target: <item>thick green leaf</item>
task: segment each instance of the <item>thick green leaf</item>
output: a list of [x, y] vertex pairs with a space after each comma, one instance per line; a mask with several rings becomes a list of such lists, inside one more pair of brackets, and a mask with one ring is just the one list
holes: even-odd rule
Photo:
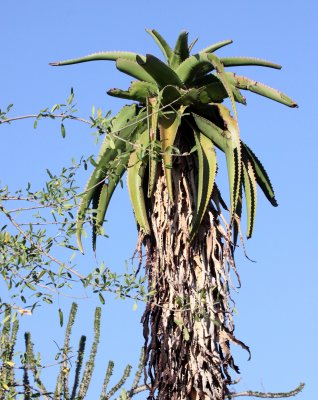
[[148, 191], [147, 195], [150, 199], [154, 191], [157, 174], [157, 166], [158, 162], [157, 158], [157, 154], [155, 154], [155, 145], [157, 137], [158, 125], [158, 118], [160, 110], [161, 104], [162, 94], [162, 90], [159, 95], [160, 96], [149, 98], [148, 101], [148, 118], [149, 140], [150, 144], [149, 149], [149, 170], [148, 187]]
[[[194, 80], [191, 85], [199, 88], [202, 93], [203, 94], [198, 97], [203, 104], [208, 103], [219, 103], [229, 96], [223, 84], [219, 78], [213, 74], [208, 74]], [[240, 103], [246, 105], [246, 100], [239, 90], [239, 89], [234, 86], [229, 82], [228, 82], [230, 90], [233, 94], [235, 101]]]
[[232, 87], [225, 73], [223, 64], [220, 61], [218, 57], [213, 54], [208, 54], [208, 58], [215, 69], [218, 77], [222, 83], [226, 91], [231, 102], [232, 107], [235, 119], [237, 120], [237, 113], [234, 95], [233, 94]]
[[173, 54], [173, 51], [166, 41], [156, 30], [152, 29], [146, 29], [146, 30], [153, 38], [156, 42], [160, 48], [167, 62], [168, 64]]
[[192, 114], [192, 115], [199, 130], [206, 136], [213, 141], [214, 144], [225, 153], [227, 148], [227, 143], [228, 139], [223, 133], [223, 129], [216, 125], [211, 121], [197, 114], [193, 113]]
[[268, 98], [288, 106], [293, 108], [298, 106], [296, 102], [289, 97], [283, 93], [275, 89], [253, 80], [249, 78], [243, 76], [239, 76], [233, 73], [228, 72], [226, 75], [229, 81], [233, 85], [240, 89], [247, 90]]
[[[136, 61], [122, 58], [119, 58], [116, 63], [116, 66], [118, 70], [135, 78], [141, 81], [153, 83], [157, 83], [156, 82]], [[141, 60], [146, 58], [140, 58]]]
[[96, 237], [98, 229], [97, 228], [96, 218], [98, 205], [100, 197], [104, 187], [105, 185], [103, 180], [96, 188], [93, 195], [92, 200], [92, 210], [93, 208], [92, 217], [92, 236], [93, 248], [94, 252], [96, 248]]
[[140, 102], [141, 103], [146, 104], [147, 98], [152, 97], [157, 94], [158, 90], [156, 85], [148, 82], [134, 81], [129, 88], [128, 91], [126, 91], [119, 89], [111, 89], [107, 92], [110, 96], [122, 98]]
[[181, 106], [178, 112], [170, 111], [164, 114], [159, 115], [159, 126], [161, 143], [163, 155], [164, 168], [168, 191], [171, 202], [173, 202], [173, 198], [172, 179], [171, 175], [172, 163], [172, 147], [174, 144], [176, 136], [181, 120], [182, 115], [186, 107]]
[[255, 222], [256, 211], [257, 201], [257, 187], [256, 180], [252, 163], [248, 160], [244, 159], [242, 164], [243, 174], [243, 182], [246, 202], [247, 222], [247, 230], [246, 237], [249, 239], [252, 235]]
[[112, 125], [111, 129], [112, 133], [116, 134], [119, 138], [115, 140], [115, 149], [109, 148], [107, 142], [107, 135], [103, 142], [97, 159], [96, 166], [87, 183], [79, 205], [76, 224], [76, 234], [78, 246], [81, 252], [84, 253], [81, 238], [82, 227], [86, 216], [87, 211], [92, 200], [100, 190], [100, 186], [107, 176], [109, 163], [115, 160], [118, 154], [118, 152], [124, 149], [126, 145], [126, 141], [133, 133], [136, 130], [138, 121], [142, 116], [142, 114], [136, 117], [137, 108], [136, 105], [124, 107], [112, 121]]
[[237, 122], [231, 117], [228, 109], [221, 105], [214, 105], [218, 108], [220, 116], [223, 120], [224, 126], [223, 130], [212, 122], [203, 117], [193, 113], [194, 120], [200, 131], [209, 138], [225, 153], [226, 157], [229, 181], [231, 206], [231, 220], [233, 220], [239, 197], [241, 182], [241, 149], [238, 126]]
[[169, 63], [171, 67], [171, 68], [175, 69], [185, 60], [189, 57], [188, 35], [188, 32], [184, 31], [182, 31], [179, 35], [172, 55]]
[[223, 64], [221, 63], [219, 58], [213, 54], [199, 53], [198, 54], [190, 57], [186, 60], [177, 68], [176, 72], [180, 78], [184, 83], [188, 83], [198, 78], [215, 69], [216, 70], [217, 78], [221, 81], [228, 96], [231, 102], [235, 118], [237, 119], [237, 113], [236, 109], [235, 100], [233, 93], [231, 82], [225, 73]]
[[252, 163], [255, 174], [256, 180], [263, 192], [266, 197], [273, 206], [276, 207], [278, 206], [275, 196], [274, 190], [271, 183], [268, 175], [265, 169], [260, 161], [250, 148], [242, 141], [242, 152], [245, 158], [248, 158], [251, 163]]
[[261, 59], [249, 57], [225, 57], [220, 59], [221, 63], [226, 67], [231, 66], [259, 66], [268, 67], [276, 69], [281, 69], [282, 67], [281, 65], [274, 63]]
[[240, 192], [241, 182], [241, 166], [242, 162], [241, 151], [241, 145], [238, 125], [236, 120], [231, 117], [230, 112], [227, 108], [222, 105], [217, 105], [220, 115], [224, 122], [226, 128], [223, 133], [228, 140], [226, 141], [227, 145], [226, 154], [228, 173], [230, 189], [231, 211], [232, 220], [233, 220], [237, 205]]
[[211, 53], [223, 47], [232, 43], [234, 42], [231, 40], [224, 40], [211, 45], [207, 47], [200, 51], [200, 53]]
[[147, 54], [146, 59], [141, 57], [137, 57], [137, 61], [140, 66], [144, 69], [147, 74], [151, 76], [154, 81], [159, 85], [159, 89], [163, 89], [166, 85], [173, 85], [183, 87], [183, 83], [178, 76], [174, 70], [169, 67], [169, 66], [153, 55]]
[[233, 251], [234, 251], [237, 244], [238, 234], [239, 236], [240, 231], [240, 227], [242, 212], [242, 190], [243, 192], [242, 185], [241, 184], [240, 193], [238, 199], [233, 226]]
[[49, 65], [56, 66], [61, 66], [74, 64], [92, 61], [104, 60], [115, 61], [121, 58], [129, 60], [134, 60], [135, 62], [137, 54], [132, 52], [118, 51], [111, 51], [109, 52], [99, 52], [88, 55], [83, 57], [50, 63]]
[[180, 64], [176, 70], [176, 72], [179, 76], [180, 80], [186, 84], [191, 82], [197, 77], [202, 76], [214, 69], [214, 67], [208, 58], [206, 53], [199, 53], [188, 58]]
[[211, 139], [210, 139], [199, 131], [194, 128], [194, 135], [197, 148], [198, 160], [198, 189], [196, 211], [192, 223], [190, 235], [190, 241], [192, 241], [198, 230], [210, 200], [215, 180], [217, 169], [217, 161], [213, 143]]
[[124, 173], [127, 169], [129, 157], [129, 152], [125, 156], [120, 158], [120, 163], [113, 173], [108, 176], [107, 183], [103, 183], [101, 190], [99, 194], [98, 201], [96, 209], [96, 216], [93, 227], [93, 249], [95, 252], [96, 246], [96, 235], [103, 224], [108, 207], [113, 194]]
[[[141, 153], [142, 149], [137, 146], [130, 156], [127, 172], [127, 181], [130, 197], [136, 220], [140, 227], [146, 234], [150, 234], [150, 230], [145, 203], [145, 198], [143, 188], [143, 180], [146, 166]], [[147, 128], [140, 136], [139, 140], [136, 141], [136, 145], [147, 146], [149, 143], [149, 134]]]

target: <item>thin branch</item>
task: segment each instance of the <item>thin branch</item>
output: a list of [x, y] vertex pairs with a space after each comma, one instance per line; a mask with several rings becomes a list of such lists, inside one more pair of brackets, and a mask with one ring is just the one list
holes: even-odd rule
[[54, 119], [55, 118], [70, 119], [79, 121], [87, 124], [92, 125], [92, 122], [82, 118], [73, 116], [73, 115], [58, 114], [42, 113], [38, 114], [31, 114], [20, 116], [3, 119], [0, 119], [0, 124], [7, 123], [18, 120], [34, 118], [42, 117], [46, 118], [49, 117]]
[[247, 396], [249, 397], [270, 398], [285, 398], [295, 396], [302, 391], [305, 385], [304, 383], [300, 383], [296, 388], [288, 392], [280, 392], [275, 393], [267, 392], [249, 391], [241, 392], [237, 393], [233, 392], [226, 395], [226, 397], [231, 399], [235, 397]]

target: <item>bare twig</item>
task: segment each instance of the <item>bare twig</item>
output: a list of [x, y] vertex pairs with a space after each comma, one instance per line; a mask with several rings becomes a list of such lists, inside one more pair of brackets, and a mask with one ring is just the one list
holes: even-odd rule
[[231, 399], [235, 397], [244, 397], [242, 396], [265, 398], [284, 398], [291, 397], [295, 396], [302, 391], [305, 385], [304, 383], [300, 383], [296, 388], [288, 392], [280, 392], [274, 393], [268, 392], [248, 391], [236, 393], [234, 392], [227, 394], [226, 397]]

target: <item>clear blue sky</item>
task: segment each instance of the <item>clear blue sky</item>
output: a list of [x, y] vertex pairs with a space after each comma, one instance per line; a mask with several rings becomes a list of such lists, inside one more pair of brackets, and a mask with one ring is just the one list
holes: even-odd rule
[[[144, 28], [156, 28], [172, 45], [181, 29], [189, 30], [191, 38], [200, 37], [196, 50], [223, 39], [234, 39], [234, 44], [221, 50], [218, 54], [262, 57], [284, 65], [281, 71], [250, 67], [242, 73], [286, 92], [298, 102], [300, 109], [291, 109], [248, 93], [248, 107], [239, 107], [239, 121], [242, 135], [260, 157], [267, 168], [276, 189], [279, 207], [272, 209], [260, 192], [255, 234], [247, 244], [248, 255], [258, 263], [251, 263], [241, 255], [236, 256], [243, 287], [235, 297], [237, 305], [236, 334], [251, 347], [252, 359], [248, 363], [246, 353], [238, 350], [236, 358], [241, 370], [241, 381], [236, 390], [288, 391], [304, 380], [307, 385], [299, 400], [316, 398], [317, 322], [317, 258], [315, 252], [317, 244], [317, 158], [318, 134], [316, 100], [318, 81], [314, 71], [318, 61], [317, 44], [318, 31], [316, 20], [318, 6], [314, 0], [304, 2], [268, 0], [263, 2], [247, 1], [198, 1], [122, 2], [59, 0], [50, 3], [31, 0], [27, 2], [3, 1], [1, 6], [0, 109], [14, 102], [13, 115], [33, 113], [64, 100], [73, 86], [75, 92], [80, 115], [86, 117], [90, 115], [92, 105], [116, 112], [125, 102], [107, 97], [105, 91], [112, 87], [125, 88], [130, 81], [116, 70], [113, 63], [97, 62], [61, 68], [48, 67], [48, 62], [79, 56], [102, 50], [127, 50], [158, 55], [158, 50]], [[1, 181], [15, 188], [24, 186], [27, 181], [42, 184], [45, 178], [45, 167], [57, 172], [73, 158], [98, 152], [90, 130], [76, 123], [67, 123], [67, 139], [61, 139], [58, 123], [43, 121], [35, 132], [32, 120], [1, 127], [0, 168]], [[108, 294], [103, 311], [103, 335], [97, 369], [104, 370], [107, 360], [114, 359], [119, 370], [127, 363], [135, 363], [142, 341], [140, 319], [143, 303], [133, 312], [131, 301], [114, 301]], [[100, 241], [98, 258], [119, 271], [124, 268], [124, 260], [131, 256], [135, 243], [135, 227], [127, 192], [119, 191], [108, 213], [110, 240]], [[58, 328], [57, 305], [38, 311], [34, 317], [24, 319], [23, 328], [34, 332], [34, 340], [46, 363], [50, 361], [47, 351], [55, 354], [54, 340], [62, 344], [63, 331]], [[94, 306], [99, 302], [91, 298], [80, 302], [79, 331], [90, 333]], [[89, 270], [92, 259], [77, 255], [79, 267], [84, 273]], [[98, 373], [89, 399], [94, 399], [104, 377]], [[61, 297], [58, 304], [66, 310], [71, 302]], [[84, 185], [88, 173], [79, 184]], [[74, 345], [79, 340], [75, 334]]]

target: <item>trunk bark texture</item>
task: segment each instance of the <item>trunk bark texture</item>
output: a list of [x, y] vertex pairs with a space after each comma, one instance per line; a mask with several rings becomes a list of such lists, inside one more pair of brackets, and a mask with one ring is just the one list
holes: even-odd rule
[[174, 204], [170, 203], [163, 170], [158, 178], [154, 195], [151, 200], [150, 215], [153, 234], [145, 238], [146, 256], [146, 270], [148, 277], [149, 291], [155, 291], [148, 303], [142, 319], [145, 339], [145, 376], [151, 381], [149, 399], [174, 400], [224, 399], [231, 381], [228, 371], [229, 365], [238, 372], [231, 355], [229, 342], [234, 342], [245, 346], [235, 339], [230, 293], [230, 279], [229, 275], [231, 268], [236, 274], [230, 230], [222, 216], [219, 203], [222, 201], [216, 188], [213, 193], [211, 203], [204, 217], [198, 234], [192, 242], [188, 241], [197, 188], [197, 170], [194, 157], [176, 157], [173, 167]]

